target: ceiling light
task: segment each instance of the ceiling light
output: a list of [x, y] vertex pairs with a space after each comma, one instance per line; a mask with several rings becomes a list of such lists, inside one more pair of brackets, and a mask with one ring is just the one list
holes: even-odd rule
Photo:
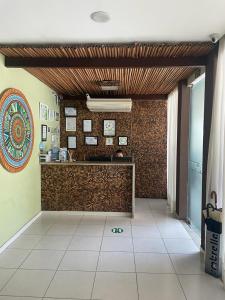
[[98, 23], [105, 23], [109, 21], [110, 19], [110, 17], [108, 13], [103, 11], [95, 11], [97, 12], [93, 12], [90, 16], [90, 18], [94, 21]]
[[118, 91], [119, 87], [117, 86], [100, 86], [102, 91]]
[[100, 86], [100, 87], [102, 91], [117, 91], [119, 89], [120, 83], [119, 81], [115, 80], [103, 80], [96, 83]]

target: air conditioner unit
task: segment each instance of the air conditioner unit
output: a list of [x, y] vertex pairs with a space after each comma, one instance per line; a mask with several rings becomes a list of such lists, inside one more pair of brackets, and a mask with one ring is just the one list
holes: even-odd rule
[[87, 93], [87, 103], [86, 101], [87, 107], [88, 109], [93, 112], [131, 112], [132, 106], [132, 100], [129, 98], [91, 98]]

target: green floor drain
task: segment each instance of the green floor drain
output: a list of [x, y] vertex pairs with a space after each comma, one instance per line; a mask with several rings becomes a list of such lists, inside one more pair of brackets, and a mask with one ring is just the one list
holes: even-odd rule
[[121, 233], [124, 231], [122, 228], [114, 228], [113, 227], [112, 232], [116, 234]]

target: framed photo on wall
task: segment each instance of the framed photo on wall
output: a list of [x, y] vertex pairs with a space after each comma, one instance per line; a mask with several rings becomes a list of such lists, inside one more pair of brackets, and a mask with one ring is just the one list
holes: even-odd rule
[[127, 146], [128, 144], [128, 137], [126, 136], [119, 136], [118, 139], [118, 145], [121, 146]]
[[107, 137], [106, 140], [106, 145], [109, 146], [113, 145], [113, 138], [111, 137]]
[[84, 119], [83, 122], [83, 132], [92, 132], [92, 120], [90, 119]]
[[85, 145], [97, 146], [98, 144], [98, 137], [96, 136], [86, 136], [85, 139]]
[[76, 117], [66, 117], [66, 131], [76, 131]]
[[48, 120], [50, 121], [54, 121], [55, 119], [55, 111], [51, 109], [49, 109], [48, 112]]
[[68, 136], [67, 139], [68, 139], [67, 142], [68, 149], [76, 149], [77, 147], [77, 141], [76, 136]]
[[48, 126], [46, 125], [41, 125], [41, 141], [47, 141]]
[[65, 117], [73, 117], [77, 116], [77, 111], [75, 107], [65, 107], [64, 109]]
[[116, 120], [114, 119], [110, 119], [106, 120], [103, 120], [103, 135], [107, 137], [108, 135], [108, 137], [112, 137], [116, 135]]
[[39, 119], [42, 121], [48, 121], [48, 107], [47, 105], [40, 102], [39, 105]]
[[59, 121], [59, 115], [60, 117], [59, 113], [60, 112], [55, 112], [55, 121]]

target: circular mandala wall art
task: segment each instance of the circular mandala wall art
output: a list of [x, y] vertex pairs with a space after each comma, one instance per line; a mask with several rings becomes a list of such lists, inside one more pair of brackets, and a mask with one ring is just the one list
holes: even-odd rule
[[25, 97], [19, 90], [13, 89], [7, 89], [3, 94], [0, 99], [0, 159], [1, 163], [8, 171], [13, 172], [18, 172], [25, 168], [29, 160], [32, 153], [34, 138], [34, 130], [32, 113], [29, 105]]

